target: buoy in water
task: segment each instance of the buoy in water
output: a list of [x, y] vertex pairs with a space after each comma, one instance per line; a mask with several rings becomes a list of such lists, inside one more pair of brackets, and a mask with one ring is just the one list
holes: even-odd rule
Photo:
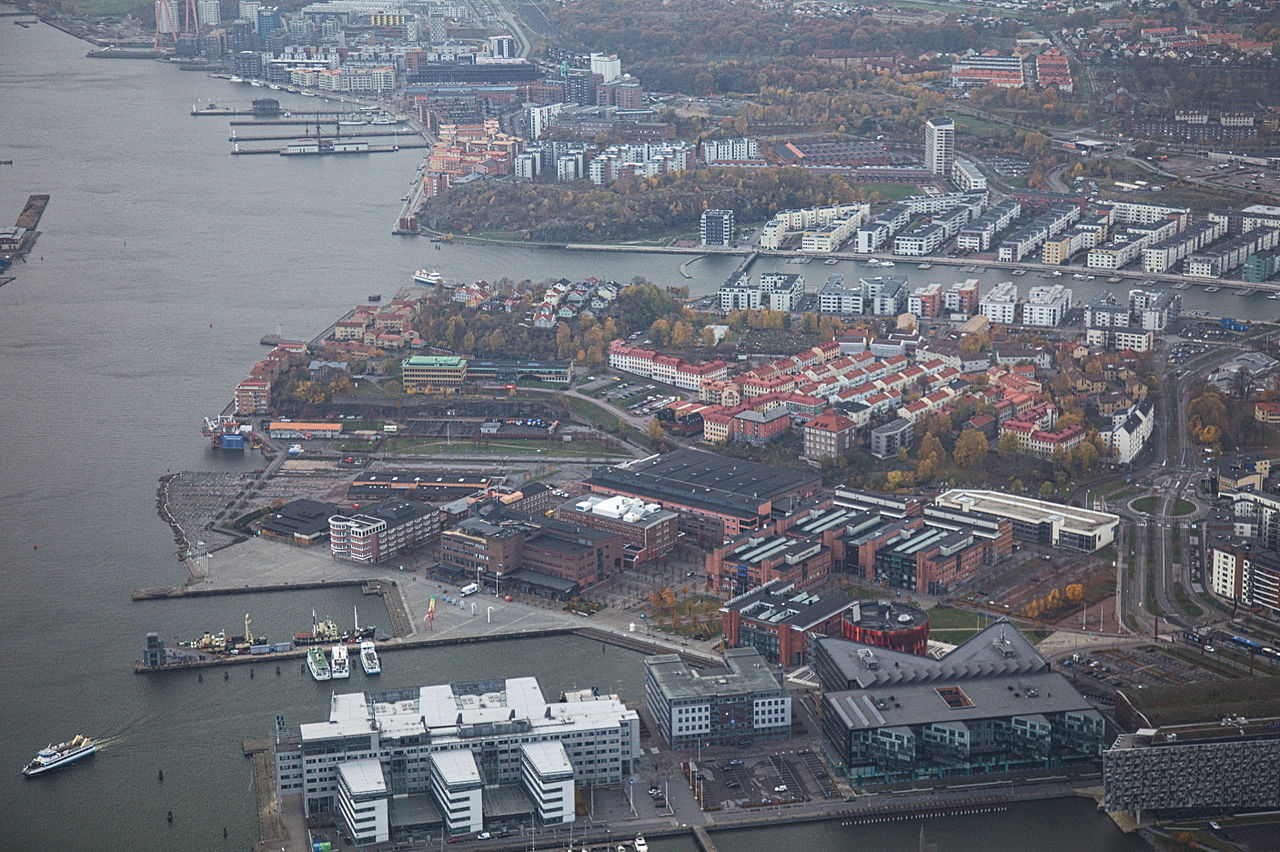
[[229, 680], [229, 673], [224, 671], [224, 681]]
[[167, 822], [172, 823], [174, 819], [173, 814], [174, 813], [170, 810], [167, 814]]
[[164, 779], [164, 774], [162, 769], [158, 771], [157, 781], [163, 781]]

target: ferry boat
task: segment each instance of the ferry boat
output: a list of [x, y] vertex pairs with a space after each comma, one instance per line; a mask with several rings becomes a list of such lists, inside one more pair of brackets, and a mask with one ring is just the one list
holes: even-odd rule
[[308, 650], [307, 659], [307, 666], [314, 680], [319, 681], [324, 681], [332, 679], [332, 670], [322, 648], [314, 647]]
[[649, 848], [647, 842], [642, 835], [638, 834], [637, 835], [634, 842], [634, 847], [637, 852], [648, 852]]
[[444, 283], [444, 279], [442, 275], [435, 270], [420, 269], [414, 274], [413, 279], [415, 283], [431, 286], [438, 286]]
[[348, 651], [344, 644], [333, 645], [332, 652], [331, 675], [332, 679], [345, 679], [350, 677], [350, 667]]
[[22, 774], [27, 777], [33, 777], [65, 766], [96, 753], [96, 744], [94, 740], [83, 735], [76, 735], [72, 740], [56, 745], [51, 744], [38, 752], [34, 759], [23, 768]]
[[381, 673], [380, 660], [373, 642], [366, 640], [361, 642], [360, 647], [360, 660], [363, 671], [367, 675], [377, 675]]

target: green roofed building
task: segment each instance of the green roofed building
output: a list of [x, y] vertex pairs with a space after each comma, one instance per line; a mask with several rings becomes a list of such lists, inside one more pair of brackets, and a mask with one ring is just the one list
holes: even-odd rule
[[404, 361], [402, 367], [402, 382], [407, 393], [447, 393], [456, 391], [467, 380], [468, 360], [458, 356], [416, 355]]

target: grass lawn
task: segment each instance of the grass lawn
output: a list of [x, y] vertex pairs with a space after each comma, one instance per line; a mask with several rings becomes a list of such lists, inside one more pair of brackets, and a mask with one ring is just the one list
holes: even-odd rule
[[[994, 621], [993, 617], [949, 607], [936, 607], [928, 611], [930, 622], [930, 638], [950, 644], [961, 644]], [[1019, 626], [1017, 627], [1032, 644], [1038, 644], [1043, 637], [1038, 637], [1032, 629]]]
[[882, 199], [889, 201], [896, 201], [908, 196], [918, 194], [919, 188], [914, 184], [878, 183], [866, 183], [859, 185], [869, 193], [874, 192], [878, 193]]
[[[1161, 498], [1154, 496], [1147, 496], [1134, 500], [1131, 504], [1132, 509], [1149, 514], [1155, 510], [1157, 503]], [[1185, 515], [1194, 512], [1196, 508], [1194, 504], [1184, 499], [1177, 499], [1170, 513], [1175, 516]]]

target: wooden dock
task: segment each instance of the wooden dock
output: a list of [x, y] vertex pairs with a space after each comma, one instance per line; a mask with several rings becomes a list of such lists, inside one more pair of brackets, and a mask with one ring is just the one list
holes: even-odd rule
[[[414, 132], [409, 130], [379, 130], [375, 131], [363, 130], [357, 133], [341, 135], [327, 133], [318, 138], [327, 141], [331, 141], [340, 139], [344, 140], [357, 137], [415, 136]], [[229, 142], [289, 141], [297, 140], [302, 138], [311, 139], [317, 138], [315, 135], [300, 136], [296, 134], [282, 135], [260, 135], [240, 136], [234, 134], [227, 138]]]

